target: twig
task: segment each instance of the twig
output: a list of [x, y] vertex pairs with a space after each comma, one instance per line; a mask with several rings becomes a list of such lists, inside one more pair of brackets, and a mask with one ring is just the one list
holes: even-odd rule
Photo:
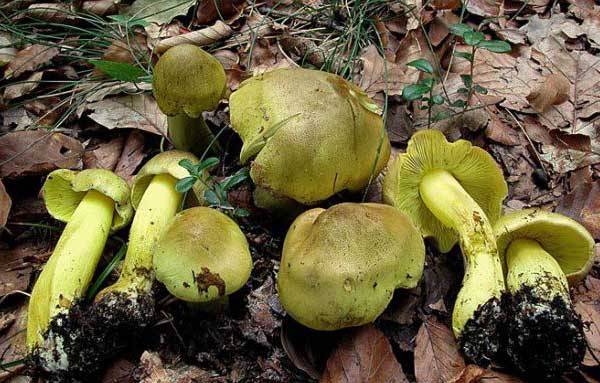
[[512, 118], [519, 127], [527, 139], [538, 162], [542, 170], [545, 174], [547, 176], [549, 175], [548, 174], [543, 162], [538, 152], [537, 151], [533, 142], [526, 131], [523, 126], [509, 109], [508, 109], [504, 107], [503, 108]]
[[214, 25], [200, 30], [194, 31], [176, 36], [165, 39], [159, 42], [155, 48], [155, 52], [160, 54], [172, 47], [183, 44], [191, 44], [199, 46], [204, 46], [212, 44], [222, 39], [230, 37], [233, 33], [233, 30], [226, 24], [219, 19]]

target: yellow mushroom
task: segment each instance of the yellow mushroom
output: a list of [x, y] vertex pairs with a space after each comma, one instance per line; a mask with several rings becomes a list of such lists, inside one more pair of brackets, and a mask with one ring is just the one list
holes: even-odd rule
[[164, 284], [168, 291], [176, 297], [187, 302], [197, 303], [222, 302], [229, 295], [243, 287], [250, 275], [252, 268], [252, 260], [247, 240], [240, 228], [231, 218], [217, 210], [206, 207], [195, 207], [181, 212], [172, 219], [162, 235], [154, 252], [153, 265], [157, 280]]
[[592, 267], [594, 255], [594, 239], [583, 226], [571, 219], [562, 215], [541, 210], [527, 209], [503, 216], [494, 226], [500, 256], [505, 263], [507, 287], [512, 297], [507, 320], [507, 355], [514, 365], [530, 375], [548, 379], [554, 378], [579, 365], [585, 354], [586, 344], [581, 317], [573, 310], [567, 285], [581, 281]]
[[33, 288], [28, 307], [27, 344], [41, 368], [53, 373], [69, 370], [78, 356], [71, 354], [71, 344], [77, 341], [75, 335], [61, 330], [61, 326], [66, 326], [69, 312], [83, 297], [94, 274], [98, 262], [102, 254], [109, 232], [117, 230], [127, 225], [131, 219], [133, 211], [129, 201], [130, 191], [125, 181], [110, 171], [98, 169], [85, 170], [80, 172], [63, 169], [51, 172], [41, 190], [49, 213], [56, 219], [67, 223], [55, 248]]
[[162, 55], [155, 66], [153, 76], [153, 91], [159, 107], [168, 117], [168, 134], [175, 148], [201, 155], [215, 137], [206, 124], [202, 116], [202, 112], [214, 110], [225, 92], [226, 86], [226, 77], [224, 69], [218, 60], [198, 47], [190, 44], [182, 44], [169, 49], [166, 53]]
[[410, 217], [425, 237], [432, 237], [442, 253], [448, 252], [459, 241], [465, 263], [465, 276], [454, 307], [452, 321], [454, 334], [460, 339], [463, 351], [469, 360], [481, 365], [487, 365], [500, 349], [500, 328], [502, 315], [499, 300], [505, 288], [504, 277], [491, 224], [499, 218], [502, 200], [507, 196], [507, 186], [499, 167], [488, 153], [464, 140], [449, 143], [440, 131], [424, 130], [415, 133], [409, 142], [406, 153], [401, 155], [390, 165], [383, 184], [384, 200]]
[[405, 215], [388, 205], [369, 203], [341, 203], [328, 209], [314, 208], [300, 215], [292, 224], [285, 239], [277, 284], [280, 301], [288, 313], [299, 323], [317, 330], [335, 330], [347, 327], [358, 326], [374, 321], [385, 309], [392, 298], [394, 291], [399, 288], [412, 288], [417, 285], [423, 272], [425, 253], [424, 244], [419, 232]]
[[278, 69], [247, 80], [230, 96], [230, 116], [233, 129], [239, 134], [243, 142], [240, 158], [242, 164], [252, 160], [250, 175], [260, 192], [255, 195], [257, 206], [269, 208], [277, 206], [277, 198], [289, 206], [290, 200], [305, 205], [312, 205], [344, 190], [358, 192], [365, 188], [372, 176], [376, 176], [386, 164], [390, 154], [390, 145], [376, 104], [359, 88], [338, 76], [324, 72], [305, 69]]

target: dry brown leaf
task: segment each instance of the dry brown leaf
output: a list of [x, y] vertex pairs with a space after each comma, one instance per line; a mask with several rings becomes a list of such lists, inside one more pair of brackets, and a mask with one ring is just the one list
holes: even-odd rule
[[542, 145], [542, 149], [540, 155], [541, 158], [552, 166], [553, 170], [558, 173], [563, 174], [583, 167], [600, 163], [600, 155], [593, 153], [585, 152], [577, 150], [549, 145]]
[[4, 32], [0, 32], [0, 67], [7, 64], [7, 63], [11, 62], [17, 53], [17, 49], [12, 46], [12, 37], [10, 33]]
[[600, 279], [595, 278], [589, 275], [583, 280], [583, 282], [573, 288], [573, 302], [575, 303], [579, 302], [597, 304], [595, 305], [600, 305]]
[[82, 6], [82, 10], [100, 16], [104, 16], [117, 13], [119, 4], [122, 0], [89, 0], [83, 2]]
[[[493, 112], [488, 114], [490, 119], [485, 132], [486, 136], [487, 137], [495, 141], [503, 144], [512, 146], [520, 144], [520, 138], [517, 130], [513, 129], [509, 124], [502, 120], [498, 114]], [[497, 108], [493, 107], [490, 107], [490, 110], [495, 110], [497, 113]]]
[[584, 328], [589, 348], [584, 359], [583, 364], [587, 366], [597, 366], [598, 362], [589, 352], [593, 352], [597, 359], [600, 359], [600, 313], [592, 306], [586, 303], [578, 302], [575, 306], [575, 310], [582, 316], [582, 320], [587, 324]]
[[417, 81], [419, 77], [419, 73], [417, 69], [412, 67], [403, 68], [399, 65], [386, 60], [380, 55], [375, 45], [370, 45], [361, 53], [361, 60], [363, 64], [363, 70], [358, 84], [368, 95], [372, 97], [379, 92], [387, 92], [389, 96], [396, 95], [401, 95], [404, 87]]
[[141, 130], [158, 135], [167, 136], [167, 116], [161, 112], [154, 98], [147, 94], [136, 94], [107, 99], [89, 104], [85, 109], [94, 111], [88, 116], [93, 120], [99, 124], [109, 129], [120, 128], [129, 128]]
[[209, 45], [233, 35], [233, 30], [225, 23], [219, 20], [214, 25], [198, 30], [170, 37], [160, 41], [155, 48], [155, 53], [162, 53], [174, 46], [185, 44], [191, 44], [199, 46]]
[[327, 367], [319, 383], [352, 383], [356, 382], [371, 383], [387, 382], [392, 383], [409, 383], [400, 366], [385, 335], [371, 324], [352, 331], [349, 337], [343, 340], [327, 361]]
[[458, 350], [458, 346], [450, 329], [433, 318], [429, 316], [424, 322], [418, 332], [416, 340], [415, 357], [415, 374], [417, 383], [446, 383], [451, 381], [461, 374], [465, 366], [464, 361]]
[[199, 24], [206, 25], [214, 22], [218, 20], [226, 19], [232, 16], [239, 14], [245, 7], [245, 0], [221, 0], [217, 1], [213, 0], [201, 0], [197, 6], [196, 17], [196, 23]]
[[461, 0], [432, 0], [430, 4], [434, 8], [440, 10], [449, 10], [458, 8], [461, 4]]
[[[27, 352], [26, 341], [27, 309], [27, 304], [20, 304], [12, 313], [15, 317], [14, 321], [8, 329], [0, 335], [0, 352], [2, 363], [6, 363], [16, 361], [26, 357]], [[17, 383], [18, 376], [24, 368], [24, 364], [16, 367], [7, 369], [0, 370], [0, 381], [5, 382]], [[12, 380], [8, 377], [15, 377], [16, 379]]]
[[136, 374], [140, 379], [135, 379], [141, 383], [188, 383], [209, 381], [212, 374], [193, 366], [181, 365], [171, 368], [166, 367], [158, 353], [153, 353], [145, 350], [140, 359], [140, 367]]
[[26, 72], [36, 70], [42, 65], [48, 63], [53, 58], [59, 54], [58, 48], [38, 44], [34, 44], [18, 52], [13, 59], [7, 66], [4, 75], [6, 79], [11, 78], [15, 78]]
[[559, 73], [548, 75], [543, 83], [529, 93], [527, 99], [532, 107], [537, 111], [542, 113], [547, 111], [554, 105], [558, 105], [564, 103], [569, 99], [570, 87], [570, 82], [565, 76]]
[[107, 142], [102, 143], [91, 149], [87, 149], [83, 158], [84, 168], [97, 168], [109, 170], [114, 170], [123, 150], [124, 142], [124, 137], [118, 137]]
[[559, 213], [570, 217], [584, 225], [596, 240], [600, 240], [600, 182], [579, 184], [572, 192], [564, 196], [556, 210]]
[[2, 229], [6, 224], [12, 205], [12, 201], [9, 195], [6, 191], [5, 186], [0, 178], [0, 229]]
[[142, 133], [138, 131], [132, 131], [125, 142], [121, 155], [115, 167], [115, 173], [128, 181], [131, 181], [136, 170], [145, 157], [144, 149], [145, 139]]
[[24, 131], [12, 132], [0, 137], [0, 177], [14, 178], [22, 176], [44, 174], [58, 168], [80, 169], [82, 165], [83, 146], [79, 141], [60, 133], [49, 132], [40, 130]]
[[270, 306], [276, 300], [275, 293], [275, 285], [271, 277], [267, 277], [267, 280], [257, 289], [251, 292], [248, 298], [247, 306], [249, 314], [249, 320], [245, 321], [240, 325], [244, 336], [266, 347], [270, 346], [270, 340], [274, 333], [275, 329], [281, 327], [281, 321], [275, 318]]
[[32, 269], [32, 263], [27, 258], [45, 257], [50, 253], [43, 244], [37, 244], [26, 242], [18, 245], [11, 249], [0, 249], [0, 298], [21, 291], [25, 291], [28, 287]]
[[38, 87], [43, 76], [44, 72], [35, 72], [26, 79], [24, 81], [13, 84], [6, 86], [4, 93], [4, 98], [7, 100], [12, 100], [27, 94], [34, 90]]

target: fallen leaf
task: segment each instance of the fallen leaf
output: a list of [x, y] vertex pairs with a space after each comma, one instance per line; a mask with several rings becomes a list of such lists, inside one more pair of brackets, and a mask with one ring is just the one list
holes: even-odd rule
[[13, 47], [13, 43], [11, 42], [12, 38], [11, 34], [4, 32], [0, 32], [0, 67], [2, 67], [13, 60], [13, 59], [17, 53], [17, 49]]
[[540, 153], [540, 157], [552, 166], [553, 170], [560, 174], [563, 174], [583, 167], [600, 163], [600, 155], [567, 148], [562, 148], [551, 145], [542, 145], [542, 152]]
[[136, 0], [131, 6], [128, 11], [127, 14], [136, 19], [142, 19], [147, 22], [152, 23], [156, 23], [160, 25], [168, 23], [178, 16], [186, 15], [188, 11], [196, 2], [196, 0]]
[[355, 382], [372, 383], [386, 382], [391, 383], [408, 383], [401, 366], [396, 359], [389, 342], [382, 332], [375, 328], [371, 323], [347, 334], [349, 336], [342, 340], [338, 347], [328, 359], [326, 369], [319, 383], [351, 383]]
[[241, 326], [243, 332], [245, 336], [266, 347], [270, 347], [269, 339], [273, 336], [275, 329], [281, 326], [281, 321], [275, 318], [270, 307], [270, 302], [277, 299], [275, 293], [275, 285], [272, 278], [268, 277], [261, 287], [251, 292], [248, 297], [247, 308], [251, 319], [243, 322]]
[[50, 254], [44, 245], [27, 242], [23, 242], [10, 249], [0, 249], [0, 297], [27, 290], [32, 272], [32, 264], [28, 258], [43, 257]]
[[2, 112], [2, 120], [4, 131], [15, 130], [23, 130], [34, 124], [34, 121], [31, 115], [27, 111], [24, 107], [18, 106], [20, 107], [10, 108]]
[[141, 130], [158, 135], [167, 136], [167, 116], [161, 112], [154, 98], [147, 94], [135, 94], [101, 100], [87, 105], [86, 109], [94, 111], [88, 116], [93, 120], [99, 124], [109, 129], [120, 128], [131, 128]]
[[[582, 319], [586, 325], [584, 328], [585, 333], [588, 344], [589, 350], [587, 350], [586, 355], [582, 363], [586, 366], [598, 366], [597, 358], [600, 359], [600, 313], [595, 308], [588, 304], [580, 302], [575, 304], [575, 310], [581, 315]], [[595, 355], [597, 359], [592, 358], [591, 352]]]
[[431, 2], [431, 6], [436, 9], [441, 10], [448, 10], [455, 9], [460, 6], [461, 2], [460, 0], [432, 0]]
[[423, 323], [417, 335], [415, 353], [415, 374], [417, 383], [446, 383], [451, 381], [461, 374], [465, 366], [464, 361], [459, 352], [457, 343], [450, 329], [432, 317], [428, 317]]
[[[15, 318], [14, 322], [5, 332], [0, 335], [0, 352], [2, 364], [19, 360], [25, 357], [27, 353], [26, 340], [27, 308], [27, 304], [20, 304], [12, 313]], [[0, 381], [12, 382], [17, 383], [18, 376], [25, 366], [23, 365], [7, 369], [0, 370]], [[10, 377], [16, 377], [12, 381]]]
[[597, 305], [600, 307], [600, 279], [595, 278], [589, 275], [584, 279], [584, 281], [573, 288], [573, 302], [576, 303], [578, 302], [589, 303]]
[[43, 76], [44, 72], [40, 71], [32, 74], [26, 79], [21, 82], [19, 82], [6, 86], [4, 93], [4, 98], [8, 100], [12, 100], [27, 94], [34, 90], [38, 87]]
[[333, 348], [335, 341], [339, 336], [339, 332], [321, 332], [309, 329], [297, 323], [287, 314], [282, 321], [280, 337], [283, 348], [289, 358], [295, 367], [303, 371], [313, 379], [319, 379], [325, 367], [327, 358]]
[[145, 139], [142, 133], [138, 131], [132, 131], [125, 142], [124, 146], [118, 161], [114, 168], [116, 174], [128, 181], [131, 181], [136, 170], [145, 157], [144, 149]]
[[124, 137], [118, 137], [107, 142], [102, 143], [91, 149], [87, 149], [83, 157], [84, 168], [96, 168], [110, 170], [114, 170], [123, 150], [124, 144]]
[[368, 95], [372, 97], [379, 92], [386, 92], [389, 96], [396, 95], [401, 95], [404, 87], [417, 81], [419, 77], [419, 73], [417, 69], [412, 67], [406, 67], [404, 68], [397, 64], [384, 59], [379, 53], [375, 45], [371, 45], [364, 49], [360, 57], [363, 65], [363, 70], [358, 84]]
[[6, 190], [1, 178], [0, 178], [0, 230], [5, 226], [11, 209], [12, 201]]
[[4, 75], [5, 79], [18, 77], [22, 74], [29, 71], [33, 71], [37, 69], [42, 65], [46, 64], [53, 58], [59, 54], [58, 48], [38, 44], [34, 44], [18, 52], [13, 59], [7, 66]]
[[127, 383], [131, 382], [132, 378], [136, 368], [135, 364], [132, 363], [126, 359], [121, 358], [114, 362], [110, 365], [103, 374], [101, 379], [101, 383]]
[[532, 107], [537, 111], [542, 113], [547, 111], [554, 105], [558, 105], [564, 103], [569, 99], [570, 87], [570, 82], [563, 74], [558, 73], [548, 75], [543, 83], [533, 90], [531, 92], [527, 97], [527, 99]]
[[196, 367], [182, 364], [170, 368], [165, 365], [158, 353], [145, 351], [140, 358], [140, 366], [136, 372], [137, 381], [141, 383], [185, 383], [210, 381], [212, 374]]
[[585, 226], [596, 240], [600, 240], [600, 182], [588, 183], [578, 185], [573, 191], [563, 197], [556, 209], [556, 212], [572, 218]]
[[80, 169], [82, 165], [83, 146], [79, 141], [61, 133], [48, 132], [43, 130], [34, 130], [30, 131], [24, 131], [12, 132], [0, 137], [0, 177], [14, 178], [22, 176], [44, 174], [59, 168]]
[[219, 19], [228, 18], [240, 13], [240, 12], [244, 7], [245, 0], [221, 0], [217, 1], [213, 0], [201, 0], [196, 11], [196, 23], [206, 25], [210, 24]]
[[487, 137], [495, 141], [503, 144], [512, 146], [520, 144], [521, 141], [518, 132], [499, 116], [497, 107], [491, 106], [489, 111], [496, 111], [496, 113], [492, 112], [487, 115], [491, 118], [490, 119], [485, 132], [486, 136]]

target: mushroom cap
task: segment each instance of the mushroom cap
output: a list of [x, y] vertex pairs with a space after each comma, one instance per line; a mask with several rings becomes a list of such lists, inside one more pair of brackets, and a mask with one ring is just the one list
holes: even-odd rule
[[434, 238], [440, 251], [445, 254], [458, 242], [458, 235], [454, 230], [442, 224], [430, 211], [421, 198], [419, 188], [421, 180], [428, 171], [438, 169], [445, 170], [452, 174], [465, 190], [482, 209], [492, 224], [498, 219], [501, 213], [501, 203], [508, 193], [508, 188], [500, 168], [491, 156], [485, 150], [473, 146], [467, 140], [459, 140], [453, 143], [448, 142], [441, 132], [434, 130], [423, 130], [414, 134], [408, 144], [406, 153], [400, 155], [390, 164], [383, 183], [384, 201], [408, 215], [425, 236]]
[[163, 283], [171, 294], [185, 301], [192, 302], [206, 302], [216, 300], [232, 293], [241, 288], [249, 278], [252, 267], [252, 260], [247, 240], [238, 226], [231, 218], [217, 210], [206, 207], [196, 207], [179, 212], [171, 221], [163, 233], [154, 252], [153, 261], [156, 278]]
[[224, 69], [218, 60], [200, 48], [190, 44], [183, 44], [171, 48], [160, 57], [154, 68], [153, 79], [153, 87], [154, 95], [162, 112], [170, 116], [184, 113], [190, 117], [198, 117], [205, 111], [214, 110], [217, 106], [226, 89], [226, 77]]
[[285, 239], [278, 281], [278, 290], [281, 304], [293, 318], [305, 326], [318, 330], [333, 330], [365, 324], [373, 321], [386, 309], [396, 288], [413, 288], [418, 284], [424, 268], [425, 250], [421, 235], [408, 218], [396, 209], [387, 205], [371, 203], [341, 203], [328, 209], [316, 208], [305, 212], [293, 222]]
[[[147, 162], [140, 170], [134, 178], [131, 194], [131, 203], [136, 210], [148, 186], [155, 175], [162, 174], [168, 174], [177, 179], [182, 179], [190, 176], [189, 172], [178, 163], [182, 160], [187, 159], [194, 163], [198, 163], [198, 158], [194, 155], [188, 152], [177, 150], [171, 150], [158, 154]], [[204, 199], [203, 197], [206, 186], [200, 182], [196, 182], [193, 187], [194, 194], [198, 202], [203, 203]], [[204, 172], [205, 177], [208, 174]]]
[[594, 239], [585, 227], [570, 218], [559, 214], [537, 209], [525, 209], [507, 214], [500, 218], [494, 225], [494, 230], [497, 240], [498, 251], [505, 265], [505, 253], [512, 240], [520, 238], [535, 240], [541, 245], [544, 250], [554, 257], [561, 267], [571, 285], [585, 278], [593, 264], [594, 254]]
[[287, 197], [307, 205], [326, 199], [342, 190], [359, 191], [367, 186], [377, 159], [374, 177], [381, 171], [389, 158], [390, 146], [377, 105], [359, 88], [336, 75], [320, 71], [304, 69], [278, 69], [247, 80], [230, 96], [230, 116], [233, 129], [241, 136], [243, 143], [240, 159], [243, 164], [255, 156], [250, 173], [255, 183], [278, 197]]
[[116, 231], [128, 225], [133, 216], [133, 210], [130, 201], [130, 189], [125, 180], [109, 170], [101, 169], [89, 169], [78, 172], [66, 169], [58, 169], [49, 174], [42, 188], [43, 197], [48, 211], [55, 219], [67, 223], [71, 218], [77, 207], [88, 191], [94, 190], [114, 200], [114, 208], [117, 214], [113, 215], [111, 230]]

